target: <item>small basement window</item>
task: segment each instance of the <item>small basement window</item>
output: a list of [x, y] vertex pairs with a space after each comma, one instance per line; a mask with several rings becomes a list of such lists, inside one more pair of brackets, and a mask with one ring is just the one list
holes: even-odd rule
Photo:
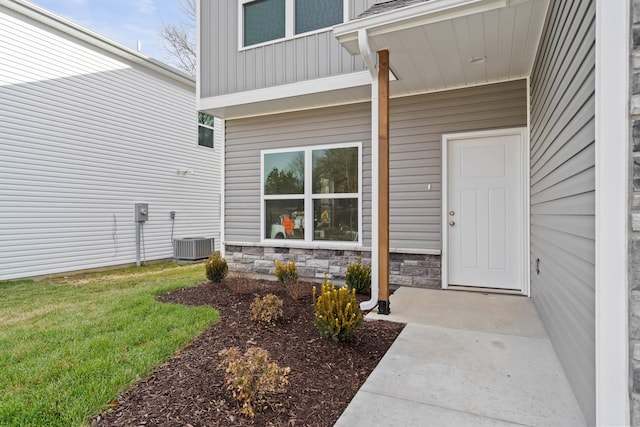
[[198, 113], [198, 145], [207, 147], [214, 148], [214, 118], [206, 113]]

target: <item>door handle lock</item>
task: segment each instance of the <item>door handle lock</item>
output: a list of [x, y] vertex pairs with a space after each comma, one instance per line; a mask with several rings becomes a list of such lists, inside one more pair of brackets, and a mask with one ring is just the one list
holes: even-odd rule
[[450, 213], [449, 214], [450, 216], [454, 216], [455, 214], [456, 213], [452, 210], [448, 212]]
[[449, 224], [450, 226], [454, 226], [455, 224], [455, 222], [454, 221], [450, 221]]

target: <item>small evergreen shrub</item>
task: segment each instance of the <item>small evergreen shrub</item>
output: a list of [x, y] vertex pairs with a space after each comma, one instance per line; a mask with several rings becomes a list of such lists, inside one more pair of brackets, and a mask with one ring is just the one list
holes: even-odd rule
[[205, 265], [207, 278], [211, 281], [216, 282], [220, 282], [227, 275], [228, 271], [228, 266], [226, 260], [221, 256], [219, 252], [217, 252], [210, 256]]
[[288, 263], [281, 262], [277, 259], [275, 262], [275, 269], [274, 274], [279, 282], [284, 284], [286, 286], [290, 284], [295, 283], [298, 279], [298, 269], [293, 260]]
[[279, 282], [284, 284], [285, 290], [292, 299], [298, 300], [303, 296], [308, 293], [308, 289], [306, 285], [298, 282], [298, 278], [299, 278], [297, 266], [293, 260], [287, 263], [276, 260], [275, 263], [275, 269], [274, 274]]
[[344, 341], [350, 338], [356, 331], [363, 321], [363, 315], [355, 296], [355, 290], [344, 287], [336, 288], [330, 280], [325, 280], [321, 287], [320, 295], [316, 297], [316, 287], [313, 288], [313, 292], [315, 311], [314, 324], [322, 336], [326, 337], [330, 337], [335, 340]]
[[250, 418], [254, 419], [256, 407], [263, 403], [269, 403], [275, 394], [284, 392], [288, 383], [287, 375], [290, 371], [289, 367], [280, 368], [277, 363], [270, 360], [268, 352], [260, 347], [249, 347], [243, 356], [237, 347], [232, 347], [222, 350], [218, 354], [224, 358], [219, 365], [225, 372], [225, 386], [243, 406], [240, 412]]
[[252, 314], [252, 320], [262, 323], [271, 324], [275, 324], [283, 315], [283, 302], [280, 298], [273, 294], [268, 294], [261, 298], [257, 295], [250, 307]]
[[358, 293], [366, 293], [370, 290], [371, 284], [371, 266], [362, 264], [362, 256], [359, 261], [348, 265], [345, 280], [346, 285], [351, 289], [354, 289]]

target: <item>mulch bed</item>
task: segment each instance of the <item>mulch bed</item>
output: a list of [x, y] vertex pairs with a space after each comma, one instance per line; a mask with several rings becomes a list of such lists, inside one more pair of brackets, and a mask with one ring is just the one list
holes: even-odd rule
[[[217, 284], [207, 283], [159, 297], [159, 301], [191, 305], [211, 305], [220, 311], [221, 320], [176, 355], [167, 363], [155, 369], [149, 378], [140, 382], [120, 397], [117, 406], [93, 419], [92, 424], [98, 426], [296, 426], [332, 426], [403, 328], [402, 324], [380, 321], [364, 322], [354, 337], [345, 344], [321, 337], [313, 324], [312, 284], [308, 284], [307, 293], [298, 301], [291, 299], [279, 283], [232, 276]], [[221, 359], [217, 352], [235, 345], [243, 353], [249, 347], [255, 345], [264, 348], [281, 367], [291, 367], [286, 393], [281, 395], [277, 404], [258, 408], [253, 422], [239, 413], [239, 403], [224, 388], [224, 371], [218, 367]], [[268, 293], [274, 293], [284, 300], [284, 316], [275, 327], [259, 325], [250, 319], [250, 305], [256, 295], [264, 296]]]

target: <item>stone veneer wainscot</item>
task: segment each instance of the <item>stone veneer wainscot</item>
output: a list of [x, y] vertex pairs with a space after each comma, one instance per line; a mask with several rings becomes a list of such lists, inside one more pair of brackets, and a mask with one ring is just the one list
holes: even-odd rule
[[[293, 260], [298, 268], [300, 278], [312, 280], [328, 278], [338, 283], [344, 283], [348, 263], [358, 262], [362, 258], [363, 263], [371, 265], [371, 250], [299, 248], [279, 247], [269, 245], [251, 244], [226, 244], [225, 246], [225, 255], [231, 271], [235, 271], [260, 275], [273, 275], [276, 260], [287, 262]], [[395, 251], [390, 253], [390, 285], [441, 289], [441, 276], [440, 272], [441, 260], [440, 255]]]

